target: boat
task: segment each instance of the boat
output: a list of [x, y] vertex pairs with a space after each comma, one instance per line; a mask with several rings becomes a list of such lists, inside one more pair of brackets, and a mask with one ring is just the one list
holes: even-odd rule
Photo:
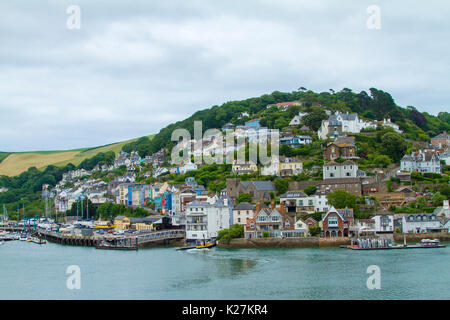
[[94, 223], [96, 229], [109, 229], [116, 228], [116, 225], [115, 225], [108, 221], [96, 221], [95, 224]]
[[184, 250], [195, 249], [198, 247], [195, 245], [186, 245], [188, 244], [184, 245], [183, 247], [177, 247], [176, 250]]
[[26, 233], [21, 233], [19, 237], [19, 240], [22, 241], [26, 241], [30, 238], [29, 237]]
[[46, 240], [34, 237], [31, 237], [31, 238], [26, 241], [29, 242], [30, 242], [38, 244], [47, 244], [48, 242]]
[[209, 242], [204, 242], [199, 245], [198, 245], [194, 248], [199, 249], [208, 249], [213, 247], [217, 245], [216, 244], [215, 241], [211, 241]]
[[345, 249], [356, 250], [381, 250], [404, 249], [408, 249], [431, 248], [442, 248], [447, 246], [440, 244], [440, 239], [432, 239], [434, 240], [426, 239], [422, 239], [420, 243], [415, 245], [406, 245], [406, 238], [404, 238], [404, 244], [400, 245], [393, 244], [390, 239], [361, 239], [357, 240], [357, 244], [355, 245], [346, 246]]
[[30, 242], [38, 244], [46, 244], [48, 243], [47, 240], [41, 238], [40, 234], [39, 233], [37, 237], [29, 237], [31, 238], [27, 239], [27, 242]]
[[135, 242], [135, 244], [115, 243], [111, 243], [105, 240], [101, 240], [100, 242], [96, 244], [96, 249], [118, 250], [138, 250], [138, 246]]

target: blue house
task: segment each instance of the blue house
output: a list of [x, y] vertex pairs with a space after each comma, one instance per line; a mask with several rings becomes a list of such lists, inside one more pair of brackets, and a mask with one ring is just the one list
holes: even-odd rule
[[280, 144], [283, 145], [287, 145], [291, 147], [296, 148], [300, 147], [300, 146], [308, 144], [312, 142], [312, 138], [310, 136], [306, 136], [298, 135], [299, 136], [294, 136], [284, 137], [280, 138]]
[[260, 127], [260, 122], [261, 118], [257, 118], [255, 119], [250, 120], [246, 122], [245, 121], [245, 126], [250, 127]]

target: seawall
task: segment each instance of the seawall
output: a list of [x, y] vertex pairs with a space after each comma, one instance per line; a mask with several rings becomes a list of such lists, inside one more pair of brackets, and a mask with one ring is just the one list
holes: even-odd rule
[[233, 239], [228, 243], [219, 240], [218, 247], [221, 248], [297, 248], [320, 247], [338, 247], [341, 245], [345, 245], [350, 244], [351, 239], [347, 238], [332, 238], [305, 237], [303, 238], [255, 238], [247, 239], [243, 238]]
[[394, 233], [393, 238], [394, 236], [394, 241], [398, 243], [403, 243], [405, 236], [407, 242], [419, 242], [423, 239], [438, 239], [441, 241], [450, 241], [450, 233], [446, 232], [442, 232], [440, 233], [405, 233], [407, 234], [399, 233]]

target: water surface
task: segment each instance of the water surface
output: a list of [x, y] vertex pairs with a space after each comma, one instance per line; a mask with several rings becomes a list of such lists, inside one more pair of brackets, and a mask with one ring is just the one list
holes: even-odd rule
[[[83, 247], [64, 246], [57, 244], [38, 245], [19, 241], [13, 241], [0, 246], [0, 299], [450, 299], [450, 248], [373, 251], [352, 251], [338, 248], [258, 249], [222, 249], [177, 251], [172, 248], [154, 248], [135, 251], [114, 251]], [[69, 290], [66, 285], [67, 277], [66, 270], [69, 265], [78, 265], [81, 270], [81, 290]], [[367, 269], [372, 264], [381, 268], [381, 290], [370, 290], [366, 287]]]

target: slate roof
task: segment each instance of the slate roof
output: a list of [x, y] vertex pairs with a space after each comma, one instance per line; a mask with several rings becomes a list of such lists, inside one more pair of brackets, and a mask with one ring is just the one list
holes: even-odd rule
[[253, 210], [256, 206], [250, 203], [246, 202], [241, 202], [243, 203], [240, 203], [232, 209], [235, 210]]

